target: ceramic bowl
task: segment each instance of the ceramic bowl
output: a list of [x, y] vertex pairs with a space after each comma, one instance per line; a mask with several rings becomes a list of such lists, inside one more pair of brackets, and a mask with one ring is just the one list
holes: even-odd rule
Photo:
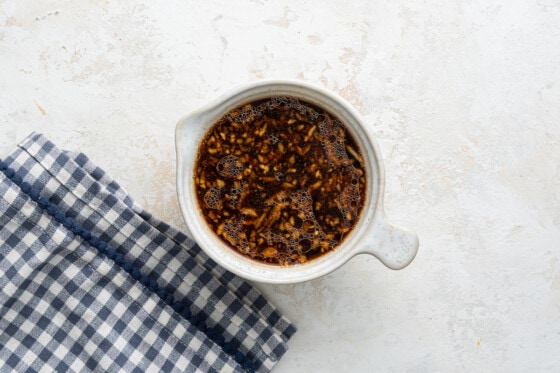
[[[179, 204], [188, 229], [188, 233], [211, 258], [226, 269], [246, 279], [266, 283], [294, 283], [314, 279], [333, 271], [358, 254], [368, 254], [374, 256], [390, 269], [401, 269], [408, 265], [414, 258], [417, 252], [419, 243], [415, 233], [391, 223], [386, 218], [383, 207], [383, 196], [385, 179], [382, 158], [371, 127], [361, 119], [360, 115], [350, 104], [340, 97], [322, 88], [299, 81], [274, 80], [252, 83], [234, 89], [224, 94], [213, 102], [181, 119], [176, 128], [177, 174], [177, 188]], [[335, 250], [302, 264], [286, 266], [269, 265], [249, 259], [226, 245], [207, 225], [197, 202], [193, 172], [200, 142], [209, 128], [226, 113], [243, 104], [273, 96], [292, 96], [314, 104], [332, 113], [342, 121], [358, 143], [364, 158], [367, 177], [367, 193], [364, 206], [357, 224]]]

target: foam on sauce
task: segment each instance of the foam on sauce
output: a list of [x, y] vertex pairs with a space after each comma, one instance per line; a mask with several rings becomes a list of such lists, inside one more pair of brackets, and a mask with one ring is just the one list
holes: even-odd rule
[[299, 264], [320, 256], [336, 248], [358, 221], [365, 197], [365, 171], [361, 152], [356, 143], [341, 121], [321, 108], [293, 97], [272, 97], [244, 105], [231, 111], [215, 123], [206, 134], [199, 148], [195, 168], [195, 180], [198, 202], [206, 221], [216, 234], [235, 250], [253, 259], [270, 264], [281, 265]]

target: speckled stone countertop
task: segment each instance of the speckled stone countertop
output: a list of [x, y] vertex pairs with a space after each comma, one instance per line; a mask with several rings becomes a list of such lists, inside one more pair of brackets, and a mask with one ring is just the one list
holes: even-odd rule
[[418, 232], [421, 242], [419, 254], [410, 266], [398, 272], [387, 269], [371, 256], [358, 256], [337, 271], [316, 281], [286, 286], [258, 285], [300, 328], [276, 372], [497, 372], [559, 371], [560, 363], [560, 4], [557, 0], [496, 1], [492, 0], [399, 2], [389, 1], [165, 1], [54, 1], [28, 2], [5, 0], [0, 1], [0, 157], [4, 155], [33, 130], [44, 134], [61, 147], [85, 152], [119, 181], [147, 209], [175, 226], [184, 227], [176, 198], [174, 128], [179, 118], [234, 86], [267, 78], [301, 79], [331, 89], [352, 103], [374, 130], [384, 158], [387, 179], [385, 202], [388, 218]]

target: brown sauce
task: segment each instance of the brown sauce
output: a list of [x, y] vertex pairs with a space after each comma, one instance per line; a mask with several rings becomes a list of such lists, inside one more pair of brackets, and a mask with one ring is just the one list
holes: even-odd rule
[[249, 103], [229, 112], [209, 129], [199, 147], [194, 174], [198, 203], [207, 222], [214, 232], [233, 249], [252, 259], [274, 265], [287, 265], [303, 263], [335, 249], [357, 223], [365, 200], [366, 180], [362, 154], [355, 141], [340, 120], [321, 108], [293, 97], [274, 97]]

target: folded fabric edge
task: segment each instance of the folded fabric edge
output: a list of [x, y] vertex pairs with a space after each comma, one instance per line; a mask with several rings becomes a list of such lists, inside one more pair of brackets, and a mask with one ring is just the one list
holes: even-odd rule
[[[187, 237], [175, 228], [159, 220], [140, 206], [126, 191], [123, 187], [108, 174], [96, 165], [83, 153], [66, 150], [60, 150], [74, 161], [88, 174], [96, 181], [102, 184], [121, 201], [139, 215], [145, 221], [191, 254], [197, 262], [205, 267], [236, 295], [243, 300], [256, 312], [267, 321], [276, 333], [281, 337], [284, 342], [288, 341], [297, 330], [290, 320], [280, 313], [274, 305], [268, 302], [260, 292], [245, 281], [224, 270], [214, 262], [194, 243], [193, 247], [186, 247], [180, 237]], [[20, 147], [29, 153], [35, 144], [45, 144], [49, 148], [58, 148], [47, 137], [40, 133], [32, 132], [28, 137], [21, 141]], [[32, 151], [31, 156], [36, 157]]]
[[[275, 318], [271, 314], [267, 317], [258, 312], [255, 313], [260, 323], [274, 321], [274, 324], [262, 325], [258, 325], [250, 323], [249, 328], [238, 323], [236, 324], [247, 334], [240, 340], [236, 334], [224, 336], [228, 340], [233, 342], [235, 346], [248, 356], [251, 357], [257, 366], [270, 367], [281, 358], [288, 349], [287, 341], [276, 326], [285, 326], [284, 329], [289, 329], [293, 326], [288, 320], [280, 316]], [[73, 162], [68, 156], [66, 151], [61, 150], [44, 136], [34, 136], [32, 141], [28, 143], [24, 142], [20, 147], [21, 153], [29, 157], [39, 165], [51, 176], [56, 179], [71, 193], [80, 199], [84, 196], [76, 191], [74, 187], [70, 190], [66, 185], [68, 183], [76, 186], [82, 183], [85, 179], [81, 173], [76, 180], [69, 179], [68, 176], [60, 179], [58, 169], [69, 171], [74, 170], [74, 166], [79, 166], [80, 171], [89, 175], [88, 170], [84, 169], [80, 163], [73, 164], [71, 169], [66, 169], [67, 162]], [[103, 189], [107, 188], [105, 183], [116, 184], [111, 181], [112, 180], [103, 170], [88, 161], [87, 169], [95, 171], [98, 178], [103, 178], [105, 182], [101, 185], [102, 189], [95, 189], [95, 193], [101, 193]], [[259, 309], [265, 310], [274, 309], [273, 305], [260, 296], [259, 299], [263, 302], [254, 302], [254, 306], [260, 304]], [[201, 314], [201, 310], [190, 310], [200, 318], [205, 321], [207, 314]], [[43, 186], [35, 184], [32, 179], [27, 180], [26, 175], [22, 174], [26, 180], [33, 184], [36, 188], [42, 190]], [[231, 330], [228, 328], [224, 329], [224, 325], [218, 321], [217, 323], [222, 329], [222, 333], [227, 333]], [[227, 285], [236, 281], [248, 285], [237, 277], [233, 277], [232, 281], [227, 282]], [[253, 305], [253, 302], [249, 302], [239, 299], [243, 303], [243, 307], [249, 307]], [[256, 343], [255, 345], [247, 344], [244, 338], [253, 339]], [[72, 216], [79, 216], [75, 211], [62, 209]], [[160, 282], [161, 277], [151, 277], [156, 278], [160, 287], [168, 287]], [[84, 188], [79, 189], [83, 192], [90, 189], [89, 185], [83, 184]], [[117, 251], [125, 255], [126, 251], [119, 250], [120, 246], [116, 246], [112, 244]], [[178, 243], [174, 239], [173, 241], [181, 247], [185, 248], [185, 242]], [[259, 293], [255, 288], [249, 288], [252, 293]], [[111, 198], [115, 198], [110, 190], [103, 191], [108, 192]], [[21, 162], [26, 162], [26, 157], [21, 156]], [[255, 350], [256, 344], [260, 344], [260, 350]], [[45, 163], [46, 156], [53, 158]], [[126, 196], [128, 194], [122, 189], [122, 195]], [[97, 233], [99, 237], [107, 240], [107, 238]], [[188, 300], [187, 304], [193, 305], [192, 301]], [[237, 320], [239, 323], [242, 320], [234, 318], [230, 320]], [[113, 226], [118, 232], [119, 226]], [[82, 201], [87, 205], [89, 200]], [[67, 175], [75, 175], [73, 171]], [[81, 158], [82, 163], [87, 160]], [[9, 159], [13, 163], [16, 159]], [[255, 323], [257, 319], [251, 318]], [[255, 312], [254, 307], [250, 307], [254, 309], [250, 312]], [[101, 200], [106, 201], [105, 196]], [[111, 225], [115, 222], [107, 222]], [[144, 221], [145, 225], [150, 223]], [[51, 202], [60, 203], [54, 200]], [[105, 241], [109, 244], [112, 241]], [[111, 206], [116, 207], [111, 202]], [[189, 251], [185, 249], [185, 254]], [[117, 213], [121, 215], [122, 211]], [[144, 268], [142, 264], [138, 265]], [[272, 333], [268, 332], [269, 328]], [[19, 169], [15, 170], [19, 173]], [[62, 190], [57, 188], [58, 191]], [[257, 334], [254, 333], [258, 330]]]

